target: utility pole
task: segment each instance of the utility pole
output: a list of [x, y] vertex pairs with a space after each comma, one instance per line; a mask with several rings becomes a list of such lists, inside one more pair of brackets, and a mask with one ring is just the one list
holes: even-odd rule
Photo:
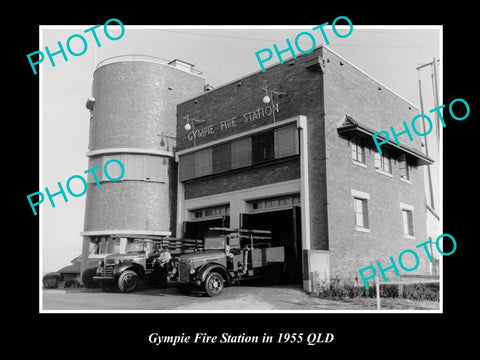
[[[419, 92], [421, 113], [424, 114], [424, 109], [422, 91], [421, 75], [420, 71], [423, 67], [430, 66], [432, 70], [432, 83], [434, 99], [434, 107], [437, 108], [438, 106], [438, 94], [436, 74], [436, 64], [437, 60], [433, 57], [433, 61], [422, 65], [416, 68], [418, 72], [418, 76]], [[428, 181], [429, 188], [430, 202], [432, 209], [435, 209], [433, 188], [432, 183], [431, 169], [431, 165], [427, 165]], [[436, 116], [436, 126], [437, 146], [439, 150], [440, 136], [440, 131], [438, 114], [439, 113], [435, 112]], [[425, 148], [425, 152], [427, 156], [429, 156], [428, 143], [427, 136], [424, 137]], [[422, 123], [423, 131], [425, 134], [425, 120], [426, 119], [422, 118]]]
[[[434, 56], [432, 64], [432, 83], [434, 94], [434, 105], [436, 109], [439, 105], [438, 83], [437, 82], [437, 64], [436, 64], [438, 60], [437, 61]], [[440, 128], [439, 123], [438, 112], [435, 112], [436, 119], [437, 133], [437, 146], [439, 150], [440, 142]]]

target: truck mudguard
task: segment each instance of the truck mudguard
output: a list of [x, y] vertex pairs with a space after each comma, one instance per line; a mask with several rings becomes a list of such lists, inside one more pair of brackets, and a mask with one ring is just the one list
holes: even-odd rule
[[229, 284], [231, 283], [231, 279], [226, 268], [222, 265], [217, 263], [208, 263], [206, 264], [201, 266], [197, 273], [197, 279], [202, 280], [200, 281], [204, 282], [208, 274], [213, 271], [220, 273], [224, 278], [226, 283]]
[[127, 270], [132, 270], [136, 272], [140, 278], [144, 278], [145, 277], [145, 273], [143, 268], [140, 264], [129, 262], [125, 262], [120, 264], [120, 265], [115, 267], [115, 271], [114, 276], [117, 280], [121, 273], [122, 273]]

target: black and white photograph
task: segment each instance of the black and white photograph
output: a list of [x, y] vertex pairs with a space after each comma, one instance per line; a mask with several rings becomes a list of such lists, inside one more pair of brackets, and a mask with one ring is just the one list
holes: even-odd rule
[[[64, 61], [61, 53], [51, 57], [56, 64], [40, 63], [41, 100], [41, 188], [50, 192], [32, 198], [32, 211], [40, 210], [42, 255], [41, 311], [345, 311], [441, 311], [440, 285], [442, 240], [442, 221], [441, 175], [442, 31], [440, 26], [354, 26], [345, 16], [321, 32], [313, 26], [257, 27], [250, 26], [130, 27], [115, 18], [96, 30], [100, 48], [91, 40], [84, 55]], [[84, 50], [77, 34], [85, 34], [85, 28], [42, 27], [42, 47], [62, 38], [76, 54]]]
[[64, 18], [42, 17], [27, 26], [28, 43], [20, 51], [26, 96], [24, 107], [29, 109], [28, 138], [31, 155], [23, 170], [31, 183], [22, 186], [18, 202], [33, 245], [22, 262], [21, 286], [28, 281], [28, 288], [19, 292], [31, 305], [22, 315], [46, 352], [63, 347], [91, 353], [96, 349], [122, 355], [123, 351], [162, 357], [166, 352], [183, 350], [227, 353], [236, 349], [284, 349], [344, 355], [354, 349], [375, 350], [393, 338], [458, 341], [463, 333], [447, 333], [465, 316], [466, 302], [476, 286], [467, 282], [474, 274], [473, 210], [467, 210], [469, 202], [475, 203], [474, 147], [476, 99], [468, 90], [475, 76], [465, 44], [471, 32], [452, 25], [445, 14], [423, 18], [417, 14], [401, 19], [361, 17], [352, 11], [327, 12], [290, 21], [226, 21], [152, 19], [153, 15], [137, 16], [113, 9], [82, 17], [80, 13]]

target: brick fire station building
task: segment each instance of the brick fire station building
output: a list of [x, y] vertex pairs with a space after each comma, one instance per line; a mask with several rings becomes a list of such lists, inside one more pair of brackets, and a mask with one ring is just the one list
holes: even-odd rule
[[[392, 126], [400, 131], [403, 121], [409, 122], [419, 111], [416, 107], [387, 88], [326, 47], [322, 45], [311, 52], [213, 89], [205, 86], [205, 79], [192, 65], [178, 60], [166, 63], [134, 59], [120, 59], [99, 65], [94, 74], [92, 96], [87, 103], [90, 114], [89, 168], [106, 163], [111, 158], [121, 159], [126, 173], [120, 181], [113, 182], [105, 178], [100, 179], [102, 188], [88, 187], [83, 236], [82, 266], [91, 258], [113, 252], [125, 252], [130, 242], [153, 235], [201, 239], [213, 226], [271, 230], [273, 241], [286, 242], [286, 255], [291, 271], [308, 292], [320, 280], [338, 277], [355, 281], [362, 285], [358, 270], [378, 261], [385, 267], [391, 266], [388, 259], [427, 240], [425, 195], [423, 169], [433, 161], [423, 154], [419, 136], [398, 146], [393, 141], [382, 146], [382, 156], [376, 150], [371, 135]], [[429, 263], [423, 256], [414, 274], [429, 274]], [[391, 269], [388, 274], [397, 277]]]
[[[423, 154], [419, 137], [399, 147], [393, 141], [382, 146], [382, 156], [376, 150], [370, 134], [393, 127], [401, 131], [402, 122], [411, 120], [419, 112], [417, 108], [326, 47], [321, 45], [313, 51], [231, 82], [180, 103], [177, 107], [177, 147], [175, 156], [178, 166], [176, 233], [178, 237], [202, 237], [211, 226], [221, 226], [272, 230], [273, 239], [289, 242], [286, 255], [304, 288], [310, 291], [315, 281], [337, 277], [355, 280], [362, 285], [358, 270], [380, 260], [384, 267], [391, 266], [388, 259], [427, 240], [423, 166], [433, 162]], [[422, 258], [415, 274], [428, 274], [428, 261]]]

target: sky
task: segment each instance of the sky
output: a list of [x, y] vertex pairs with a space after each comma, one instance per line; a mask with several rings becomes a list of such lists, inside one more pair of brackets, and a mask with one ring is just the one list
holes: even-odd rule
[[[311, 29], [317, 24], [301, 26], [240, 26], [234, 27], [166, 26], [129, 26], [125, 23], [125, 34], [116, 41], [108, 40], [103, 31], [103, 25], [96, 30], [101, 47], [97, 47], [94, 39], [86, 35], [87, 49], [83, 55], [75, 57], [69, 55], [66, 63], [60, 54], [54, 58], [56, 66], [52, 67], [46, 58], [39, 69], [40, 83], [40, 170], [39, 187], [28, 192], [42, 191], [47, 186], [51, 193], [58, 191], [58, 181], [64, 186], [70, 176], [83, 174], [88, 165], [86, 154], [88, 150], [89, 112], [85, 106], [86, 100], [90, 96], [94, 69], [100, 61], [115, 56], [133, 54], [148, 55], [170, 60], [177, 58], [194, 64], [196, 69], [203, 72], [205, 83], [216, 87], [260, 70], [255, 53], [264, 48], [273, 49], [273, 43], [281, 49], [285, 48], [287, 38], [293, 43], [297, 34], [303, 31], [309, 31], [316, 37], [317, 45], [324, 44], [322, 37]], [[420, 107], [417, 67], [440, 58], [439, 67], [440, 82], [442, 66], [441, 28], [430, 26], [403, 27], [399, 26], [358, 26], [354, 25], [353, 33], [345, 38], [336, 37], [329, 27], [325, 28], [331, 49], [384, 85], [416, 106]], [[40, 263], [41, 273], [59, 270], [81, 253], [85, 203], [85, 196], [77, 197], [68, 196], [68, 203], [57, 195], [53, 209], [47, 199], [40, 207]], [[40, 30], [39, 50], [48, 45], [52, 52], [58, 50], [58, 40], [64, 44], [71, 35], [81, 34], [93, 24], [81, 26], [42, 26]], [[425, 67], [420, 72], [425, 113], [433, 108], [432, 83], [430, 67]], [[437, 159], [436, 145], [429, 142], [430, 157]], [[81, 52], [81, 42], [71, 40], [73, 51]], [[112, 38], [120, 35], [120, 29], [108, 26]], [[438, 188], [438, 168], [434, 168], [434, 185]], [[302, 44], [306, 50], [312, 45], [307, 39]], [[348, 28], [338, 27], [338, 33], [347, 33]], [[279, 63], [276, 59], [265, 66]], [[439, 104], [443, 104], [440, 92]]]

